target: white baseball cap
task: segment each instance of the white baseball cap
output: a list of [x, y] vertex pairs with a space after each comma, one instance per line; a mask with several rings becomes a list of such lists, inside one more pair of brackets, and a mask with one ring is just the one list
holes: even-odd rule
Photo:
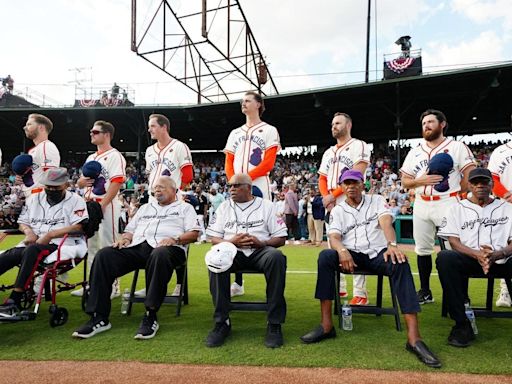
[[226, 271], [232, 266], [234, 258], [237, 252], [237, 248], [233, 243], [229, 242], [222, 242], [215, 245], [206, 253], [205, 257], [205, 261], [208, 268], [211, 272], [216, 273], [221, 273]]

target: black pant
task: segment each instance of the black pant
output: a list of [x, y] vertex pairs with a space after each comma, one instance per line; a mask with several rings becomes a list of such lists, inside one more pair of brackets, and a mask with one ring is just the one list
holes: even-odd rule
[[[413, 277], [408, 263], [398, 263], [394, 264], [389, 260], [385, 262], [383, 256], [385, 248], [375, 257], [370, 259], [368, 255], [351, 251], [350, 252], [354, 261], [357, 266], [355, 273], [359, 270], [368, 270], [382, 274], [386, 276], [391, 276], [395, 289], [396, 296], [401, 309], [402, 313], [408, 314], [417, 313], [421, 311], [417, 298]], [[335, 273], [341, 272], [339, 264], [339, 257], [337, 251], [330, 249], [326, 249], [320, 252], [318, 260], [318, 271], [315, 298], [322, 300], [334, 300], [335, 291]]]
[[285, 222], [288, 230], [288, 234], [289, 238], [301, 239], [300, 238], [300, 236], [298, 228], [299, 227], [298, 223], [298, 219], [296, 215], [292, 214], [285, 214]]
[[[477, 260], [458, 252], [451, 250], [444, 250], [437, 254], [436, 264], [440, 280], [447, 303], [448, 312], [453, 320], [460, 323], [466, 321], [464, 302], [467, 292], [467, 280], [469, 276], [485, 276], [481, 267]], [[512, 259], [510, 259], [504, 264], [493, 264], [488, 272], [494, 276], [508, 278], [512, 277]]]
[[215, 322], [218, 323], [225, 321], [229, 316], [230, 304], [230, 273], [243, 269], [249, 269], [259, 271], [264, 273], [267, 285], [266, 294], [268, 305], [267, 319], [269, 323], [276, 324], [284, 323], [286, 315], [286, 302], [284, 296], [287, 263], [286, 258], [280, 250], [267, 246], [254, 252], [248, 257], [239, 251], [235, 257], [233, 264], [230, 270], [220, 273], [209, 272], [210, 290], [215, 308], [214, 315]]
[[135, 246], [121, 249], [110, 247], [102, 248], [95, 256], [90, 275], [90, 294], [85, 311], [92, 315], [96, 313], [106, 317], [110, 314], [111, 306], [110, 297], [113, 283], [115, 279], [137, 269], [145, 269], [146, 279], [146, 297], [144, 303], [147, 308], [159, 309], [167, 292], [167, 286], [172, 276], [173, 270], [185, 263], [186, 257], [183, 249], [175, 246], [164, 246], [153, 248], [146, 242]]
[[33, 244], [26, 247], [11, 248], [0, 255], [0, 275], [3, 275], [7, 271], [16, 266], [20, 266], [20, 267], [15, 284], [15, 288], [28, 289], [33, 275], [41, 261], [47, 256], [53, 252], [58, 248], [55, 244], [42, 245], [38, 244]]

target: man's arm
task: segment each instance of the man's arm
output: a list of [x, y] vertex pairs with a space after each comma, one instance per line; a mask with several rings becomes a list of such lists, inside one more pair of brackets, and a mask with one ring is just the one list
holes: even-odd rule
[[62, 237], [67, 234], [73, 232], [81, 232], [83, 228], [81, 223], [80, 223], [72, 225], [52, 230], [37, 239], [36, 243], [45, 245], [49, 244], [52, 239]]
[[398, 263], [402, 263], [407, 261], [407, 258], [405, 254], [399, 250], [397, 246], [390, 243], [396, 244], [396, 234], [393, 225], [393, 216], [390, 214], [386, 214], [381, 216], [378, 220], [380, 226], [384, 233], [385, 238], [388, 244], [387, 249], [383, 254], [384, 260], [386, 263], [389, 257], [394, 265], [398, 260]]
[[199, 231], [193, 230], [182, 233], [178, 238], [175, 238], [169, 237], [161, 240], [158, 244], [158, 246], [167, 246], [184, 245], [196, 242], [199, 235]]
[[336, 233], [332, 233], [328, 235], [330, 243], [331, 249], [335, 250], [338, 254], [339, 260], [339, 264], [342, 270], [352, 273], [354, 272], [355, 267], [357, 267], [349, 251], [345, 247], [342, 242], [342, 238], [340, 234]]
[[417, 178], [411, 176], [402, 172], [401, 182], [403, 187], [407, 189], [414, 189], [418, 187], [435, 185], [441, 182], [444, 176], [438, 175], [431, 175], [425, 174]]
[[105, 194], [100, 203], [100, 204], [103, 210], [104, 208], [108, 206], [117, 195], [119, 192], [122, 185], [122, 183], [120, 182], [111, 182], [108, 189]]
[[275, 146], [265, 151], [266, 152], [263, 159], [259, 165], [258, 165], [249, 172], [249, 175], [253, 181], [254, 180], [259, 177], [267, 175], [274, 167], [277, 155], [278, 147], [279, 146]]
[[38, 237], [34, 232], [31, 227], [25, 224], [19, 224], [19, 230], [24, 233], [25, 237], [23, 241], [24, 244], [29, 245], [35, 243], [38, 238]]

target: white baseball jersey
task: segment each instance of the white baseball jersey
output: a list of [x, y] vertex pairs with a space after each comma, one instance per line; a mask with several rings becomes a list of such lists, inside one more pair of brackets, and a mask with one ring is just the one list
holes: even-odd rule
[[[497, 250], [504, 248], [512, 238], [512, 205], [503, 200], [497, 199], [484, 207], [473, 203], [469, 200], [465, 199], [457, 202], [447, 214], [446, 220], [441, 225], [438, 233], [442, 236], [447, 237], [458, 237], [462, 243], [472, 249], [478, 250], [483, 245], [488, 245]], [[495, 263], [501, 264], [506, 262], [509, 258], [499, 260]]]
[[55, 144], [49, 140], [45, 140], [29, 150], [28, 154], [32, 156], [33, 160], [32, 169], [32, 176], [34, 184], [29, 187], [24, 186], [23, 188], [24, 192], [29, 193], [29, 191], [40, 191], [41, 187], [39, 182], [44, 172], [50, 168], [60, 166], [60, 154]]
[[426, 140], [422, 139], [419, 145], [409, 151], [400, 171], [405, 175], [415, 178], [421, 177], [427, 173], [430, 160], [433, 156], [439, 153], [447, 153], [452, 157], [454, 165], [449, 174], [448, 180], [449, 184], [449, 189], [444, 192], [440, 192], [434, 189], [434, 186], [420, 186], [416, 188], [416, 194], [431, 196], [436, 195], [448, 195], [452, 193], [460, 191], [460, 184], [462, 177], [462, 173], [467, 166], [475, 165], [475, 161], [473, 153], [464, 143], [456, 141], [450, 138], [444, 138], [446, 139], [434, 148], [430, 148], [427, 144]]
[[[163, 206], [154, 201], [150, 202], [141, 206], [135, 215], [128, 224], [124, 231], [133, 234], [133, 239], [130, 246], [134, 246], [147, 241], [151, 247], [156, 248], [161, 240], [168, 238], [176, 238], [186, 232], [191, 231], [200, 231], [200, 226], [193, 206], [182, 201], [176, 201], [170, 204]], [[180, 245], [176, 245], [185, 250], [186, 246]]]
[[[342, 173], [347, 169], [351, 169], [359, 162], [369, 163], [371, 154], [371, 152], [366, 142], [353, 138], [351, 138], [347, 143], [341, 146], [335, 145], [324, 152], [318, 173], [326, 177], [328, 190], [331, 191], [337, 188], [339, 179]], [[338, 198], [336, 203], [341, 203], [343, 199]]]
[[351, 206], [345, 201], [335, 206], [330, 213], [329, 229], [328, 234], [341, 234], [343, 245], [348, 249], [357, 252], [367, 254], [370, 258], [374, 258], [382, 249], [387, 248], [387, 241], [382, 230], [379, 225], [379, 218], [385, 215], [389, 215], [393, 217], [387, 205], [384, 196], [374, 194], [370, 195], [363, 195], [359, 206], [355, 208]]
[[[255, 237], [262, 241], [267, 241], [273, 237], [287, 237], [287, 228], [283, 219], [277, 216], [274, 204], [268, 200], [256, 197], [251, 200], [244, 203], [236, 203], [230, 199], [223, 202], [213, 215], [206, 231], [207, 235], [211, 237], [217, 237], [229, 240], [237, 234], [246, 233]], [[251, 248], [239, 248], [238, 250], [243, 252], [247, 256], [251, 255], [255, 250]]]
[[181, 179], [182, 175], [181, 170], [185, 165], [192, 165], [192, 157], [189, 149], [187, 145], [178, 140], [173, 138], [167, 146], [161, 149], [159, 148], [157, 143], [147, 148], [145, 153], [146, 171], [149, 175], [148, 179], [149, 185], [149, 190], [151, 191], [154, 184], [159, 176], [170, 176], [175, 182], [178, 189], [181, 187]]
[[113, 148], [103, 153], [97, 152], [88, 156], [86, 163], [92, 161], [96, 161], [100, 163], [102, 167], [101, 172], [96, 182], [97, 186], [95, 187], [87, 187], [84, 196], [86, 200], [89, 200], [97, 198], [102, 198], [106, 193], [112, 182], [124, 183], [126, 176], [126, 161], [122, 154], [117, 149]]
[[[18, 220], [18, 224], [24, 224], [30, 227], [37, 236], [42, 236], [49, 232], [49, 231], [77, 224], [88, 218], [88, 213], [85, 201], [81, 197], [74, 193], [67, 191], [64, 200], [57, 204], [52, 206], [47, 202], [46, 192], [43, 192], [31, 195], [24, 206]], [[66, 239], [65, 245], [75, 245], [77, 240], [73, 239]], [[49, 243], [58, 245], [63, 238], [54, 238]], [[85, 240], [80, 240], [85, 243]]]
[[492, 153], [488, 164], [488, 168], [491, 173], [496, 176], [499, 177], [500, 181], [507, 190], [510, 191], [512, 190], [512, 142], [510, 142], [497, 147]]
[[[242, 173], [247, 174], [261, 163], [265, 156], [266, 151], [277, 146], [278, 151], [281, 149], [279, 133], [275, 127], [264, 122], [262, 122], [250, 128], [244, 125], [231, 131], [224, 149], [224, 153], [230, 153], [234, 155], [234, 161], [233, 166], [235, 174]], [[254, 179], [252, 184], [260, 189], [265, 199], [270, 199], [271, 194], [270, 187], [270, 181], [267, 173], [267, 175]]]

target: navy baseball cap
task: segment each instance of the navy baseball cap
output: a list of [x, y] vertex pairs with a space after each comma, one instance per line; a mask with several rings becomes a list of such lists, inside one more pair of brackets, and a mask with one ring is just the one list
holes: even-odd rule
[[261, 190], [261, 189], [256, 186], [253, 185], [252, 188], [252, 194], [253, 196], [263, 198], [263, 194]]
[[483, 168], [476, 168], [472, 170], [471, 170], [468, 176], [468, 181], [470, 182], [475, 179], [480, 178], [485, 178], [491, 181], [492, 181], [492, 176], [491, 172], [487, 169]]
[[82, 174], [86, 177], [96, 179], [101, 173], [102, 168], [101, 164], [97, 161], [93, 160], [85, 163], [82, 168]]
[[353, 169], [349, 169], [349, 170], [344, 171], [339, 180], [339, 184], [341, 184], [346, 180], [364, 181], [364, 178], [361, 172]]
[[452, 157], [446, 153], [439, 153], [432, 157], [429, 163], [429, 168], [428, 175], [438, 175], [443, 176], [443, 180], [441, 182], [434, 186], [434, 189], [439, 192], [445, 192], [449, 190], [449, 183], [448, 179], [450, 171], [452, 170], [454, 165]]
[[32, 165], [33, 163], [33, 159], [31, 155], [25, 154], [20, 154], [13, 159], [12, 164], [12, 168], [13, 172], [17, 175], [24, 175], [27, 171]]

